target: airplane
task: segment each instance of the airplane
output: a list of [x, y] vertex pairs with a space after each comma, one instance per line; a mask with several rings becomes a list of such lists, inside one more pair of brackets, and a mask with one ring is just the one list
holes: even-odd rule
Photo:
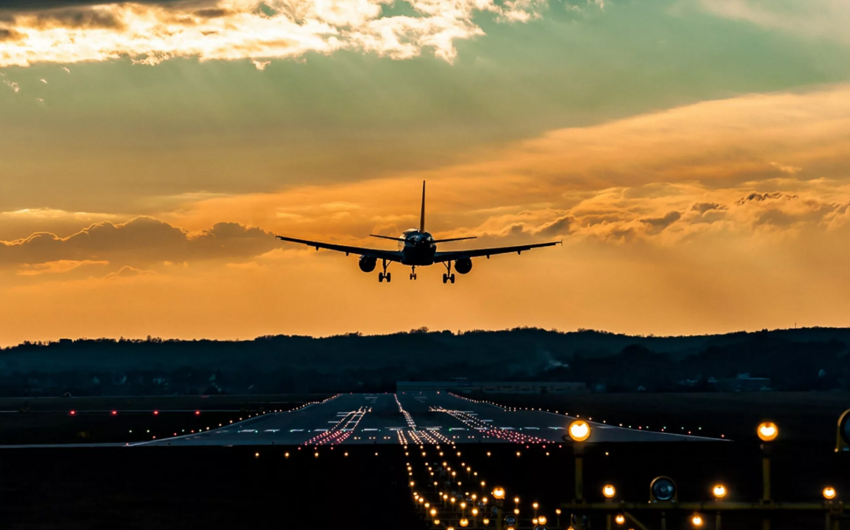
[[391, 273], [386, 271], [390, 263], [395, 262], [412, 267], [410, 279], [416, 281], [416, 266], [429, 266], [439, 263], [444, 265], [448, 271], [441, 276], [444, 284], [448, 282], [455, 283], [455, 276], [452, 272], [452, 262], [457, 273], [466, 274], [472, 270], [472, 258], [485, 256], [489, 259], [491, 255], [510, 253], [515, 252], [519, 254], [530, 249], [558, 245], [562, 241], [504, 247], [438, 252], [436, 244], [441, 243], [475, 239], [475, 236], [443, 239], [436, 239], [429, 233], [425, 231], [425, 181], [423, 181], [422, 200], [419, 229], [408, 229], [399, 237], [370, 234], [371, 237], [399, 241], [399, 250], [395, 251], [357, 247], [305, 240], [277, 235], [276, 238], [286, 242], [296, 243], [322, 249], [359, 255], [359, 268], [366, 273], [372, 273], [377, 265], [377, 261], [381, 259], [383, 271], [378, 273], [378, 282], [391, 282]]

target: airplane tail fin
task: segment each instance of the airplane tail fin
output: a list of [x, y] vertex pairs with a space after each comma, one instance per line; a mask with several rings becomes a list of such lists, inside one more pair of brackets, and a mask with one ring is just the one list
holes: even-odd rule
[[425, 231], [425, 181], [423, 181], [422, 200], [421, 210], [420, 223], [419, 232], [421, 233]]

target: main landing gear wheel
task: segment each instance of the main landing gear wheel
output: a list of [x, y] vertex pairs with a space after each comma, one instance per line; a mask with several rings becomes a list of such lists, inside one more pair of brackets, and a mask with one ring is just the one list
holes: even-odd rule
[[453, 285], [455, 282], [455, 275], [451, 271], [452, 266], [452, 262], [449, 261], [444, 263], [447, 269], [447, 273], [443, 273], [443, 282], [444, 284], [450, 281]]
[[390, 263], [386, 260], [382, 260], [383, 272], [379, 273], [378, 278], [379, 282], [386, 280], [387, 283], [391, 282], [391, 273], [387, 273], [387, 268]]

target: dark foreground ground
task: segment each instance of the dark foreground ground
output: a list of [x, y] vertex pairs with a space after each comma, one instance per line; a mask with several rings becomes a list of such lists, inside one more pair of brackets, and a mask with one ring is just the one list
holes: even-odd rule
[[[394, 446], [321, 447], [318, 459], [311, 450], [288, 447], [141, 447], [131, 448], [9, 449], [0, 451], [0, 529], [166, 529], [271, 528], [428, 529], [411, 508], [406, 462], [422, 469], [424, 462], [447, 460], [457, 468], [460, 460], [480, 474], [472, 480], [505, 487], [508, 497], [519, 496], [524, 515], [535, 500], [554, 523], [554, 507], [573, 498], [573, 458], [570, 446], [463, 445], [460, 458], [447, 450], [442, 458], [433, 447], [426, 447], [426, 456]], [[692, 419], [685, 427], [701, 426], [713, 436], [715, 428], [725, 428], [735, 443], [629, 443], [588, 445], [585, 452], [585, 489], [588, 500], [601, 501], [601, 485], [610, 482], [617, 486], [619, 499], [636, 502], [648, 501], [648, 485], [655, 476], [668, 475], [678, 482], [680, 501], [710, 500], [710, 486], [721, 481], [730, 489], [729, 501], [757, 501], [761, 490], [761, 453], [752, 435], [754, 421], [768, 416], [779, 424], [783, 434], [773, 449], [773, 490], [776, 501], [819, 501], [823, 486], [834, 485], [841, 497], [850, 495], [850, 454], [834, 454], [835, 421], [844, 396], [816, 394], [798, 396], [738, 394], [691, 400], [664, 395], [568, 396], [571, 414], [608, 415], [608, 421], [671, 422], [677, 418]], [[790, 513], [774, 519], [773, 529], [823, 529], [823, 516]], [[723, 530], [761, 528], [759, 519], [742, 515], [724, 517]], [[558, 396], [514, 397], [518, 406], [565, 406], [565, 402], [542, 402]], [[684, 514], [668, 514], [668, 529], [689, 528]], [[647, 515], [643, 522], [653, 530], [660, 527], [658, 519]], [[48, 421], [38, 429], [41, 437], [50, 427]], [[594, 528], [604, 528], [604, 520], [594, 519]], [[151, 421], [148, 415], [136, 417], [141, 424]], [[713, 528], [713, 514], [708, 514], [708, 528]], [[230, 415], [251, 412], [240, 408]]]
[[509, 406], [538, 408], [556, 410], [596, 421], [606, 420], [609, 424], [640, 425], [656, 430], [661, 426], [666, 426], [669, 432], [689, 432], [710, 436], [724, 435], [737, 440], [756, 439], [756, 425], [769, 419], [780, 425], [782, 440], [805, 441], [834, 441], [838, 419], [842, 412], [850, 408], [850, 392], [753, 392], [749, 393], [667, 393], [524, 395], [478, 395], [472, 397]]

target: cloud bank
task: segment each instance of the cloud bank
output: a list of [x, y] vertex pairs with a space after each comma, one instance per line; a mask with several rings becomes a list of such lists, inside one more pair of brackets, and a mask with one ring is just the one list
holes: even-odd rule
[[[523, 22], [537, 17], [542, 3], [538, 0], [507, 0], [499, 4], [494, 0], [300, 0], [222, 0], [216, 3], [185, 2], [172, 4], [120, 3], [12, 13], [5, 22], [0, 17], [0, 67], [25, 66], [43, 62], [70, 64], [87, 61], [101, 61], [128, 58], [139, 64], [154, 65], [171, 58], [190, 57], [203, 61], [249, 59], [261, 70], [268, 65], [260, 59], [298, 58], [309, 52], [329, 54], [339, 50], [359, 51], [397, 59], [410, 59], [429, 49], [439, 58], [451, 62], [456, 55], [455, 41], [483, 35], [483, 30], [473, 20], [476, 15], [486, 13], [500, 21]], [[401, 10], [410, 14], [392, 14]]]
[[[210, 229], [193, 233], [149, 217], [139, 217], [118, 225], [108, 221], [94, 224], [70, 236], [63, 238], [51, 233], [42, 232], [33, 234], [27, 238], [10, 241], [0, 241], [0, 268], [17, 267], [20, 275], [29, 276], [67, 272], [84, 266], [116, 264], [116, 266], [145, 266], [153, 263], [197, 261], [221, 259], [246, 259], [266, 252], [276, 247], [273, 235], [258, 228], [251, 228], [235, 223], [217, 223]], [[119, 274], [126, 275], [133, 271], [129, 269]]]

